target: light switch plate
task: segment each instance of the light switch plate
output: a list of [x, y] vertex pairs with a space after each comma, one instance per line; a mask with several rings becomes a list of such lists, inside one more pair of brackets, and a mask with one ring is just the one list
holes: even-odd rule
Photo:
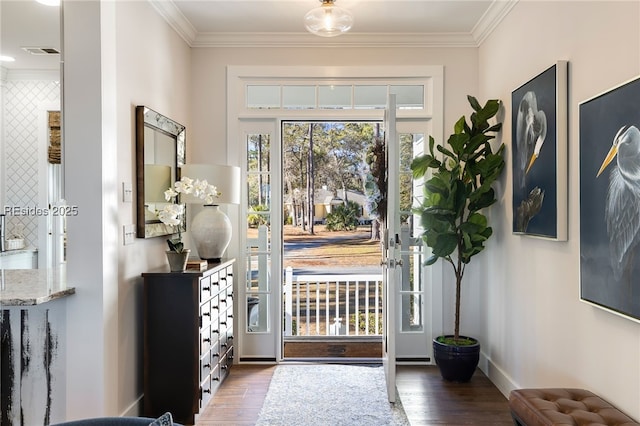
[[132, 187], [132, 183], [128, 182], [123, 182], [122, 187], [123, 185], [123, 202], [126, 202], [131, 203], [132, 201], [132, 194], [133, 192]]
[[126, 245], [133, 244], [135, 240], [135, 225], [131, 224], [129, 225], [124, 225], [123, 228], [123, 244]]

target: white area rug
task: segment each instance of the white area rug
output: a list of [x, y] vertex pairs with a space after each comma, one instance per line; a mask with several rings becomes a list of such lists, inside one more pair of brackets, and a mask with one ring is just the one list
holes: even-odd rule
[[365, 426], [410, 425], [399, 399], [395, 404], [388, 403], [383, 366], [360, 366], [352, 365], [306, 364], [304, 365], [279, 365], [275, 371], [257, 423], [258, 426]]

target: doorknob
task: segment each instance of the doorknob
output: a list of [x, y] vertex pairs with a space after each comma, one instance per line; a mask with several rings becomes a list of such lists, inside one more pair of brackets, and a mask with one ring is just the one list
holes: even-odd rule
[[402, 266], [403, 264], [402, 260], [388, 259], [387, 260], [383, 260], [380, 262], [380, 266], [386, 266], [389, 268], [393, 268], [397, 266]]

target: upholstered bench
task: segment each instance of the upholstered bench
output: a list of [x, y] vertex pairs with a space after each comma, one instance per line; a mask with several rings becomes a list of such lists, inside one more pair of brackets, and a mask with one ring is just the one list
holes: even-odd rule
[[513, 390], [509, 397], [509, 405], [514, 422], [516, 426], [580, 425], [612, 425], [621, 426], [640, 425], [632, 419], [598, 396], [589, 391], [581, 389], [551, 388], [541, 389], [525, 389]]

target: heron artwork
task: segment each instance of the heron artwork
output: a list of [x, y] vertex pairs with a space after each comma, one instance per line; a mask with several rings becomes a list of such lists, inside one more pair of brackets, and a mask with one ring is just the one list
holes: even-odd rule
[[519, 103], [516, 122], [516, 130], [517, 164], [514, 170], [515, 180], [518, 184], [520, 193], [524, 191], [523, 198], [517, 208], [516, 215], [516, 231], [525, 232], [531, 219], [541, 210], [544, 199], [544, 190], [536, 186], [527, 193], [527, 176], [540, 154], [547, 134], [547, 121], [545, 112], [538, 109], [536, 93], [532, 91], [527, 91]]
[[610, 259], [611, 265], [615, 279], [619, 280], [632, 269], [634, 249], [640, 240], [640, 131], [635, 125], [621, 127], [615, 136], [611, 147], [597, 173], [598, 178], [615, 158], [616, 162], [609, 175], [609, 181], [605, 205], [605, 221], [609, 239]]

